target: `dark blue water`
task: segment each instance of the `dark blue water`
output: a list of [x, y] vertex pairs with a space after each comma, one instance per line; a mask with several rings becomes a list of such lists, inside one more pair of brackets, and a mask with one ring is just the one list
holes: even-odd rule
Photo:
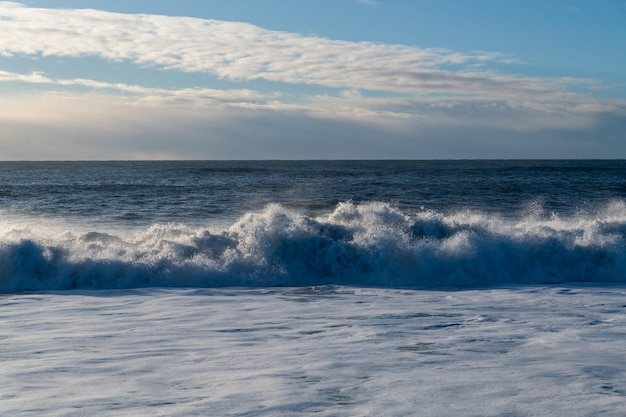
[[465, 287], [498, 284], [594, 281], [626, 282], [624, 243], [626, 231], [626, 161], [182, 161], [170, 162], [0, 162], [0, 290], [140, 287], [144, 286], [301, 285], [320, 284]]
[[37, 215], [89, 221], [98, 224], [144, 226], [157, 222], [183, 222], [200, 225], [217, 220], [234, 220], [246, 212], [263, 209], [267, 204], [275, 202], [311, 215], [331, 211], [339, 202], [350, 201], [357, 203], [373, 201], [389, 202], [404, 210], [413, 211], [425, 208], [444, 213], [471, 210], [511, 217], [520, 215], [532, 204], [540, 203], [547, 212], [569, 215], [582, 210], [592, 210], [612, 200], [626, 198], [626, 161], [238, 161], [179, 161], [171, 162], [0, 162], [0, 210], [26, 215]]

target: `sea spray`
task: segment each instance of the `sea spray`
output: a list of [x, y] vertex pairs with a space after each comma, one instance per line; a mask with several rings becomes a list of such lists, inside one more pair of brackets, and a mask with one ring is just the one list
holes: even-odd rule
[[331, 284], [366, 286], [463, 288], [481, 286], [583, 282], [603, 282], [626, 283], [626, 206], [618, 200], [593, 214], [581, 214], [568, 217], [530, 215], [514, 219], [469, 210], [446, 214], [428, 210], [413, 212], [403, 211], [393, 204], [378, 202], [363, 203], [343, 202], [327, 215], [311, 216], [273, 204], [260, 211], [247, 213], [229, 227], [219, 231], [177, 223], [159, 224], [128, 234], [117, 234], [113, 231], [63, 232], [31, 226], [5, 230], [0, 236], [0, 292], [49, 290], [153, 287], [294, 286]]

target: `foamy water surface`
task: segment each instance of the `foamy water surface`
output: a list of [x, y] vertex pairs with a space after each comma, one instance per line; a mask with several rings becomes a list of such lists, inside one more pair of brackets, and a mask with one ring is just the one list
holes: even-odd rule
[[529, 287], [446, 292], [326, 286], [267, 289], [156, 289], [4, 295], [0, 301], [0, 381], [0, 408], [6, 416], [188, 416], [192, 415], [317, 416], [465, 416], [470, 415], [493, 416], [621, 416], [626, 406], [626, 354], [622, 346], [626, 332], [626, 290], [622, 287]]

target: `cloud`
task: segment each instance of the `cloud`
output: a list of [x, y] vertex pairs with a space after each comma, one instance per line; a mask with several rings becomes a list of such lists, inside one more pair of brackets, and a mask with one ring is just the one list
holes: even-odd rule
[[37, 97], [0, 97], [0, 108], [7, 109], [0, 114], [0, 154], [4, 159], [238, 159], [360, 157], [374, 157], [393, 150], [395, 146], [375, 140], [389, 133], [382, 129], [347, 120], [327, 120], [321, 124], [317, 118], [301, 112], [280, 112], [264, 109], [213, 107], [209, 111], [199, 108], [169, 107], [132, 103], [115, 96], [51, 94]]
[[[245, 23], [180, 17], [123, 14], [94, 10], [46, 9], [26, 7], [18, 3], [0, 2], [0, 55], [40, 57], [94, 57], [172, 72], [208, 74], [231, 81], [242, 88], [219, 89], [202, 86], [173, 89], [149, 87], [140, 84], [104, 81], [92, 77], [58, 78], [41, 71], [24, 73], [0, 71], [0, 82], [36, 86], [37, 92], [0, 96], [0, 154], [3, 159], [289, 158], [343, 158], [546, 157], [598, 155], [626, 157], [619, 130], [626, 126], [626, 103], [595, 100], [588, 92], [604, 87], [596, 80], [566, 77], [552, 78], [507, 74], [489, 69], [493, 63], [502, 67], [515, 62], [512, 57], [492, 52], [465, 53], [443, 49], [365, 42], [350, 42], [269, 30]], [[590, 145], [577, 132], [619, 138]], [[257, 80], [267, 80], [274, 91], [262, 92], [249, 87]], [[567, 136], [572, 137], [571, 152], [566, 150]], [[300, 85], [324, 87], [299, 90]], [[611, 130], [601, 124], [611, 120]], [[593, 150], [604, 143], [602, 151]]]
[[510, 57], [495, 53], [463, 53], [442, 49], [363, 42], [350, 42], [264, 29], [251, 24], [182, 17], [147, 15], [132, 15], [93, 10], [42, 9], [25, 7], [14, 3], [0, 2], [0, 54], [5, 56], [20, 55], [70, 57], [95, 56], [112, 61], [127, 61], [138, 65], [170, 70], [211, 74], [221, 78], [237, 81], [265, 80], [291, 84], [303, 84], [342, 89], [374, 90], [409, 94], [442, 93], [459, 95], [472, 94], [499, 96], [547, 94], [561, 90], [552, 80], [500, 75], [487, 71], [469, 70], [483, 64], [509, 61]]
[[48, 77], [43, 72], [34, 72], [27, 74], [23, 74], [5, 71], [0, 71], [0, 82], [16, 82], [38, 84], [46, 84], [56, 86], [75, 86], [86, 87], [96, 90], [109, 90], [128, 94], [135, 99], [145, 103], [152, 102], [156, 104], [181, 104], [199, 106], [204, 106], [217, 104], [242, 105], [250, 106], [254, 105], [269, 104], [271, 100], [276, 98], [276, 94], [264, 94], [248, 89], [229, 89], [225, 90], [205, 88], [165, 89], [161, 88], [152, 88], [122, 83], [112, 83], [83, 78], [67, 79], [55, 79]]
[[[280, 93], [263, 93], [247, 89], [230, 89], [226, 90], [203, 88], [166, 89], [145, 87], [120, 83], [111, 83], [82, 78], [72, 79], [53, 79], [40, 72], [25, 74], [0, 71], [0, 82], [13, 82], [85, 87], [98, 91], [102, 90], [123, 93], [117, 100], [121, 103], [138, 106], [169, 107], [180, 107], [191, 109], [221, 110], [226, 109], [248, 109], [281, 112], [328, 120], [354, 120], [370, 125], [381, 125], [396, 129], [408, 129], [415, 126], [415, 122], [433, 124], [495, 126], [517, 131], [535, 131], [547, 128], [582, 128], [593, 124], [595, 115], [621, 110], [618, 105], [591, 101], [587, 98], [575, 95], [551, 93], [552, 99], [540, 102], [530, 100], [520, 101], [507, 98], [469, 97], [458, 98], [446, 96], [415, 97], [411, 96], [389, 97], [384, 96], [372, 97], [364, 96], [358, 89], [344, 90], [337, 95], [314, 95], [301, 102], [288, 104], [280, 101]], [[75, 93], [64, 93], [56, 91], [47, 94], [52, 97], [75, 97]], [[104, 96], [93, 96], [104, 100]]]
[[[0, 104], [0, 154], [3, 160], [18, 159], [277, 159], [432, 158], [613, 158], [626, 156], [626, 115], [601, 116], [600, 127], [573, 128], [568, 130], [546, 126], [530, 135], [524, 129], [510, 130], [507, 123], [497, 124], [497, 111], [490, 125], [479, 122], [471, 124], [467, 109], [453, 109], [466, 121], [446, 124], [441, 122], [443, 116], [453, 120], [458, 117], [436, 109], [427, 117], [408, 120], [402, 127], [363, 123], [359, 120], [341, 117], [320, 119], [319, 115], [297, 110], [281, 111], [253, 108], [214, 107], [210, 109], [162, 106], [131, 103], [116, 96], [53, 94], [36, 97], [0, 97]], [[500, 117], [514, 117], [502, 109]], [[494, 111], [486, 108], [485, 113]]]

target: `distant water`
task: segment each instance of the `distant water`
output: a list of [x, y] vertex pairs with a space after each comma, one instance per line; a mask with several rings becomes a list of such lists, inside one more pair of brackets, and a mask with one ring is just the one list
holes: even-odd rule
[[12, 291], [151, 287], [290, 286], [330, 284], [393, 287], [435, 287], [458, 288], [520, 284], [586, 282], [626, 283], [626, 161], [182, 161], [174, 162], [0, 162], [0, 292]]

